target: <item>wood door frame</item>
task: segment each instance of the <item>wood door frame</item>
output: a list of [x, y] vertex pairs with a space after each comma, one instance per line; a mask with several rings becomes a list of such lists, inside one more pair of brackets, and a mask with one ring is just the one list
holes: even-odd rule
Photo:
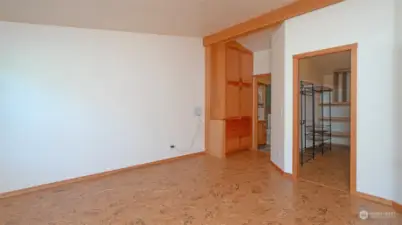
[[356, 159], [356, 137], [357, 109], [357, 55], [358, 43], [353, 43], [355, 44], [346, 45], [325, 49], [299, 54], [293, 56], [293, 154], [293, 162], [292, 166], [293, 170], [293, 176], [296, 180], [299, 176], [300, 165], [299, 158], [300, 139], [299, 126], [300, 117], [299, 114], [300, 105], [299, 101], [300, 95], [299, 78], [299, 60], [304, 58], [340, 52], [349, 51], [351, 52], [351, 73], [350, 77], [351, 81], [350, 90], [351, 94], [350, 105], [350, 186], [349, 188], [351, 193], [356, 193]]
[[265, 77], [270, 77], [271, 75], [271, 73], [265, 73], [267, 74], [262, 74], [254, 75], [253, 78], [253, 103], [253, 107], [252, 126], [252, 150], [257, 150], [258, 148], [258, 78]]

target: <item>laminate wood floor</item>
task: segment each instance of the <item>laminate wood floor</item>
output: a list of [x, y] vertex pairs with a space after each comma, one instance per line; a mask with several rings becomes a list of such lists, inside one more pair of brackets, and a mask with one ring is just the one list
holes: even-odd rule
[[348, 148], [333, 147], [332, 151], [327, 151], [323, 153], [325, 154], [318, 153], [315, 159], [309, 161], [303, 165], [300, 169], [300, 176], [304, 179], [341, 190], [349, 191], [350, 163], [350, 153]]
[[351, 197], [347, 193], [301, 181], [294, 181], [281, 175], [269, 162], [269, 154], [255, 151], [235, 154], [226, 159], [222, 160], [205, 155], [196, 156], [163, 164], [136, 169], [95, 180], [72, 184], [46, 190], [0, 200], [0, 225], [53, 225], [57, 224], [98, 225], [104, 224], [123, 225], [258, 225], [324, 224], [329, 225], [352, 224], [402, 224], [400, 216], [395, 214], [393, 218], [360, 220], [357, 215], [363, 209], [372, 212], [394, 212], [391, 207], [378, 204], [355, 197]]

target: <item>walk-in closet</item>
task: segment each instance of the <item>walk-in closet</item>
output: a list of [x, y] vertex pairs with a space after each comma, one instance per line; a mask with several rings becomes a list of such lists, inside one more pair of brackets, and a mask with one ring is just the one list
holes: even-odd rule
[[300, 60], [299, 69], [300, 79], [299, 111], [300, 155], [299, 159], [300, 163], [300, 174], [302, 179], [343, 190], [348, 190], [349, 186], [350, 154], [350, 66], [351, 68], [350, 52], [343, 52], [307, 58]]

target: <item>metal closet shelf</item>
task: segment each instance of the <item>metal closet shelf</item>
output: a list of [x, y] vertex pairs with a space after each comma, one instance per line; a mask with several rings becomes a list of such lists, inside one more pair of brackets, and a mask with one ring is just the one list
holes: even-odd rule
[[[324, 102], [325, 98], [324, 94], [328, 94], [328, 99], [331, 99], [332, 92], [332, 88], [321, 85], [317, 85], [310, 82], [300, 81], [300, 104], [301, 102], [300, 113], [301, 117], [300, 124], [301, 137], [300, 161], [301, 165], [315, 158], [318, 153], [324, 154], [326, 150], [331, 150], [332, 146], [332, 130], [331, 102]], [[317, 118], [317, 105], [321, 105], [320, 114]], [[324, 105], [329, 107], [328, 111], [324, 113]], [[317, 101], [316, 96], [319, 95], [320, 99], [318, 103]]]

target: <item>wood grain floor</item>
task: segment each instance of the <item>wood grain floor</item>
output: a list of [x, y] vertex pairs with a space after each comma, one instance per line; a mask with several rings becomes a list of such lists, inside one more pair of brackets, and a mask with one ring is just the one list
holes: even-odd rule
[[0, 225], [53, 225], [58, 224], [97, 225], [102, 224], [125, 225], [227, 225], [285, 225], [322, 224], [329, 225], [352, 224], [402, 224], [401, 217], [396, 215], [392, 218], [360, 220], [356, 214], [363, 209], [372, 212], [394, 212], [392, 208], [355, 197], [351, 197], [347, 193], [301, 181], [293, 181], [280, 175], [269, 162], [269, 157], [266, 153], [254, 151], [235, 154], [223, 160], [203, 155], [158, 165], [137, 169], [91, 181], [73, 184], [10, 198], [0, 200]]
[[300, 170], [300, 176], [304, 179], [315, 182], [341, 190], [349, 191], [350, 175], [349, 173], [350, 169], [350, 153], [348, 148], [337, 147], [333, 147], [332, 151], [326, 151], [322, 156], [320, 152], [314, 160], [309, 161], [302, 166]]

